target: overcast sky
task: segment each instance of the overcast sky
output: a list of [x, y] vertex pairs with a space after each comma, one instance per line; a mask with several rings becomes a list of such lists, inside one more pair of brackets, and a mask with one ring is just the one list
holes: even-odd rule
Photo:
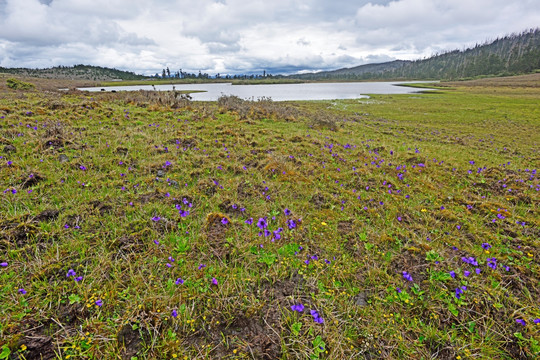
[[327, 0], [54, 0], [0, 0], [0, 66], [40, 68], [61, 65], [87, 64], [110, 67], [147, 74], [153, 74], [168, 66], [172, 72], [180, 69], [191, 72], [228, 73], [268, 72], [273, 74], [334, 69], [397, 59], [416, 59], [446, 50], [459, 49], [501, 36], [540, 26], [540, 0]]

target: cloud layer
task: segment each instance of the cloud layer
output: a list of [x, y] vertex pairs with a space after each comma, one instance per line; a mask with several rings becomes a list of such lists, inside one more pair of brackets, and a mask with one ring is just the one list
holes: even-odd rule
[[201, 0], [195, 1], [177, 0], [0, 0], [0, 67], [46, 67], [60, 65], [87, 64], [112, 67], [148, 74], [159, 72], [166, 67], [192, 72], [223, 73], [259, 72], [280, 73], [334, 69], [396, 59], [417, 59], [440, 51], [460, 48], [510, 33], [540, 26], [540, 13], [537, 0], [510, 2], [506, 0], [398, 0], [394, 1], [306, 0]]

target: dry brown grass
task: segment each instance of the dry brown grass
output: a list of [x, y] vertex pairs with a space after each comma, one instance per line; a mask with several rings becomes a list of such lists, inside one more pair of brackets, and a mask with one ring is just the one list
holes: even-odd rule
[[443, 84], [453, 86], [475, 86], [504, 87], [532, 87], [536, 88], [540, 87], [540, 73], [536, 73], [532, 74], [522, 75], [517, 76], [499, 77], [488, 78], [464, 81], [460, 81], [446, 82]]

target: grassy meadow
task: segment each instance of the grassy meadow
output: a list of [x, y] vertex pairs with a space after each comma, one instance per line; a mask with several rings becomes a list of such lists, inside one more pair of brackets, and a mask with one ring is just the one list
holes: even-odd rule
[[437, 92], [401, 95], [375, 95], [368, 99], [303, 102], [244, 101], [230, 96], [211, 103], [197, 102], [170, 94], [57, 92], [37, 86], [23, 91], [0, 87], [0, 359], [532, 359], [540, 357], [540, 178], [540, 79], [514, 84], [511, 79], [488, 82], [442, 84]]

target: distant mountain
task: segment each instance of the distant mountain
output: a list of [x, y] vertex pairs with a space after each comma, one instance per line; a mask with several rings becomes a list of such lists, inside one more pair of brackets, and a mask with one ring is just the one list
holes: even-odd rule
[[456, 79], [475, 77], [485, 75], [499, 76], [504, 75], [512, 75], [528, 73], [540, 68], [540, 29], [536, 28], [517, 34], [510, 35], [463, 50], [456, 50], [435, 55], [426, 59], [411, 61], [398, 60], [379, 64], [370, 64], [330, 71], [293, 75], [288, 77], [309, 80], [340, 79], [358, 80], [363, 79]]
[[119, 79], [120, 80], [134, 80], [145, 79], [146, 77], [142, 75], [138, 75], [134, 73], [110, 68], [86, 65], [76, 65], [72, 66], [60, 66], [42, 69], [14, 68], [6, 68], [0, 67], [0, 73], [6, 73], [32, 77], [62, 79], [78, 79], [103, 81]]

